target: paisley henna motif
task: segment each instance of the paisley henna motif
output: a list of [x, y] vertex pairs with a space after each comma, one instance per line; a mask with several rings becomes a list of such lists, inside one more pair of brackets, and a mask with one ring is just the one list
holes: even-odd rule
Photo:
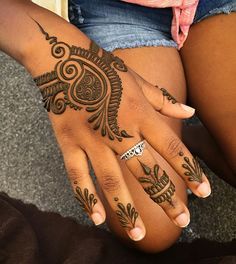
[[54, 58], [58, 60], [53, 70], [33, 79], [40, 88], [45, 108], [55, 114], [63, 114], [68, 106], [75, 110], [80, 110], [84, 108], [87, 112], [92, 113], [87, 122], [93, 124], [93, 130], [100, 130], [102, 136], [107, 136], [111, 140], [116, 139], [120, 141], [124, 138], [132, 137], [124, 130], [120, 130], [118, 124], [117, 118], [123, 89], [121, 79], [115, 70], [127, 72], [127, 68], [121, 59], [108, 52], [101, 50], [96, 43], [91, 42], [89, 50], [75, 46], [71, 46], [63, 42], [59, 42], [55, 36], [50, 36], [37, 21], [35, 21], [48, 42], [51, 46], [51, 53]]

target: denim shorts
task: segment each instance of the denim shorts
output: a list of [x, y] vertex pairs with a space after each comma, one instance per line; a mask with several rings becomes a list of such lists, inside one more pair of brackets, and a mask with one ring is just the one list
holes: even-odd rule
[[[172, 39], [171, 32], [172, 10], [171, 8], [150, 8], [123, 2], [119, 0], [69, 0], [69, 17], [71, 22], [75, 25], [89, 37], [97, 43], [103, 48], [108, 51], [112, 51], [118, 48], [129, 48], [145, 46], [156, 46], [177, 47], [176, 42]], [[197, 9], [194, 20], [194, 24], [210, 16], [222, 13], [228, 14], [233, 11], [236, 11], [236, 0], [200, 0]]]

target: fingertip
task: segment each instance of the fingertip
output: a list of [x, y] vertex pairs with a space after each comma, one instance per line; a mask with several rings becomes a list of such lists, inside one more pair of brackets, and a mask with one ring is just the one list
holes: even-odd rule
[[97, 212], [95, 212], [91, 214], [91, 218], [96, 226], [103, 224], [105, 222], [105, 218], [104, 217], [101, 213]]
[[205, 182], [203, 182], [197, 187], [196, 191], [198, 195], [199, 196], [203, 198], [208, 198], [206, 197], [210, 196], [211, 192], [211, 189], [209, 183], [204, 181]]
[[180, 103], [181, 108], [186, 112], [191, 115], [191, 116], [195, 114], [195, 109], [191, 107], [184, 104], [182, 104]]
[[161, 114], [174, 118], [184, 119], [192, 117], [195, 113], [195, 109], [191, 107], [181, 103], [166, 103], [159, 111]]
[[139, 241], [143, 239], [145, 237], [145, 233], [144, 229], [136, 226], [137, 227], [135, 227], [132, 229], [128, 231], [128, 234], [131, 239], [135, 241]]
[[184, 213], [182, 213], [175, 218], [175, 221], [178, 226], [182, 228], [184, 228], [188, 226], [190, 222], [190, 218], [189, 213], [188, 215], [185, 211]]

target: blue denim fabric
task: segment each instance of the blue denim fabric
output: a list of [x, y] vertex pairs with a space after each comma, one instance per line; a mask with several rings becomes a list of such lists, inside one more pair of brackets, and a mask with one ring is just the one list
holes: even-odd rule
[[[156, 46], [177, 47], [177, 45], [171, 36], [172, 8], [150, 8], [132, 4], [125, 3], [118, 0], [69, 0], [69, 15], [71, 23], [75, 25], [89, 37], [99, 44], [100, 46], [109, 51], [119, 48], [127, 48], [145, 46]], [[236, 0], [200, 0], [194, 20], [194, 23], [197, 23], [203, 19], [216, 14], [223, 13], [229, 14], [231, 12], [236, 10]]]

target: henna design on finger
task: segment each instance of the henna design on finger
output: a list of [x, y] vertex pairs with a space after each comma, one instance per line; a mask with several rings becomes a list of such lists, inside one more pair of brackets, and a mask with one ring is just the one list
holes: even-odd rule
[[191, 162], [190, 158], [186, 157], [183, 152], [179, 152], [179, 156], [183, 157], [185, 163], [183, 164], [182, 165], [182, 166], [185, 170], [184, 175], [186, 175], [187, 176], [189, 181], [196, 181], [200, 183], [202, 183], [203, 170], [202, 167], [201, 167], [197, 157], [195, 158], [193, 157]]
[[121, 224], [121, 226], [129, 230], [133, 229], [135, 227], [136, 219], [137, 219], [139, 215], [137, 211], [136, 211], [134, 207], [133, 208], [129, 202], [126, 206], [121, 203], [122, 202], [118, 202], [119, 200], [116, 196], [113, 200], [119, 203], [117, 203], [118, 210], [116, 210], [116, 213], [118, 217], [118, 219]]
[[122, 60], [110, 53], [100, 49], [98, 45], [91, 41], [89, 50], [71, 45], [64, 42], [58, 41], [57, 37], [49, 35], [38, 22], [34, 20], [47, 41], [51, 46], [51, 56], [57, 60], [53, 70], [42, 75], [34, 78], [34, 80], [40, 89], [43, 99], [44, 106], [48, 112], [52, 112], [59, 115], [65, 112], [67, 107], [77, 110], [85, 109], [90, 115], [88, 121], [92, 126], [94, 130], [99, 130], [103, 137], [107, 136], [111, 140], [115, 140], [122, 141], [122, 139], [132, 137], [124, 130], [120, 130], [117, 119], [123, 91], [122, 82], [116, 71], [128, 72], [127, 68]]
[[178, 103], [177, 102], [177, 100], [164, 88], [160, 88], [160, 89], [162, 92], [163, 96], [165, 96], [168, 100], [168, 101], [172, 102], [172, 104]]
[[175, 186], [165, 171], [163, 171], [163, 173], [161, 177], [157, 176], [160, 168], [157, 164], [154, 165], [153, 172], [151, 168], [139, 161], [143, 169], [144, 173], [147, 177], [139, 177], [139, 182], [143, 184], [142, 185], [145, 191], [150, 197], [154, 202], [159, 204], [164, 202], [166, 201], [171, 205], [174, 207], [173, 203], [172, 198], [175, 192]]
[[89, 192], [87, 188], [84, 188], [83, 192], [82, 190], [78, 185], [75, 190], [77, 195], [75, 196], [78, 201], [79, 201], [79, 205], [90, 215], [92, 214], [93, 208], [96, 203], [97, 203], [97, 199], [96, 199], [94, 194], [90, 193], [89, 195]]

